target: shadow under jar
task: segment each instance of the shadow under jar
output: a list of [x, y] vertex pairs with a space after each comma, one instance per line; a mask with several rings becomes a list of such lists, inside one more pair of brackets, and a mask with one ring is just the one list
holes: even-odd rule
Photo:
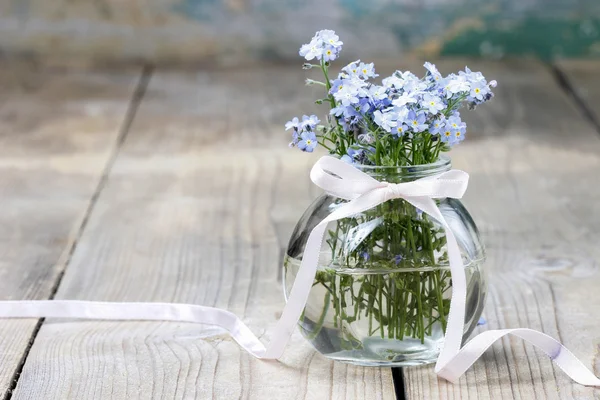
[[[384, 366], [404, 366], [434, 363], [442, 347], [449, 309], [452, 286], [444, 229], [438, 222], [402, 199], [393, 199], [362, 213], [329, 224], [321, 250], [316, 276], [304, 311], [299, 321], [300, 331], [316, 350], [330, 359], [361, 365]], [[458, 242], [464, 264], [467, 282], [467, 302], [463, 340], [467, 338], [476, 326], [484, 306], [487, 286], [483, 265], [485, 254], [477, 229], [470, 215], [458, 199], [435, 199]], [[308, 236], [313, 228], [334, 210], [347, 201], [323, 193], [310, 205], [298, 222], [290, 240], [284, 261], [284, 291], [287, 299], [300, 265]], [[355, 166], [377, 180], [395, 183], [408, 182], [450, 170], [451, 164], [449, 158], [440, 158], [436, 163], [404, 167]]]

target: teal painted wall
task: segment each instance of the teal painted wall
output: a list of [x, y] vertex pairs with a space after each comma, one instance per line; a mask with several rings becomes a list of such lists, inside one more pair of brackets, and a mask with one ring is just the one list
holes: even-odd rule
[[162, 62], [204, 62], [224, 64], [236, 64], [252, 59], [297, 59], [297, 48], [309, 39], [316, 30], [326, 28], [335, 29], [346, 43], [344, 54], [346, 59], [385, 57], [416, 54], [430, 57], [437, 55], [471, 55], [498, 58], [506, 56], [534, 56], [546, 59], [569, 57], [600, 57], [600, 0], [231, 0], [0, 0], [0, 51], [40, 57], [79, 57], [105, 60], [144, 59]]

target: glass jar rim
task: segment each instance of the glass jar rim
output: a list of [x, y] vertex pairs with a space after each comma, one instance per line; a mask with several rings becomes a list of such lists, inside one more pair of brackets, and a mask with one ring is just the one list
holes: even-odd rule
[[371, 170], [375, 169], [379, 170], [394, 169], [403, 169], [426, 168], [436, 168], [449, 166], [451, 163], [451, 158], [445, 155], [440, 155], [436, 161], [431, 163], [410, 165], [400, 166], [384, 166], [376, 165], [360, 164], [356, 163], [352, 165], [357, 168], [363, 170]]
[[384, 166], [360, 164], [352, 164], [358, 169], [366, 173], [386, 173], [395, 172], [408, 175], [416, 174], [420, 175], [424, 174], [428, 175], [447, 171], [451, 169], [451, 158], [445, 155], [440, 155], [436, 161], [432, 163], [401, 166]]

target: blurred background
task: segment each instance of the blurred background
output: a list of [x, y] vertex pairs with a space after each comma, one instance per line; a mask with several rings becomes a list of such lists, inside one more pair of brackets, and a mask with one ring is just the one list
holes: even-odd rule
[[0, 48], [6, 54], [40, 58], [75, 57], [79, 59], [112, 62], [143, 60], [158, 63], [205, 63], [221, 65], [238, 64], [259, 59], [278, 60], [297, 59], [297, 47], [311, 38], [315, 31], [326, 28], [335, 30], [346, 43], [343, 54], [346, 59], [393, 57], [415, 55], [427, 58], [462, 55], [487, 57], [495, 59], [510, 56], [538, 57], [545, 60], [578, 57], [596, 57], [600, 55], [600, 1], [594, 0], [250, 0], [1, 0], [0, 5]]

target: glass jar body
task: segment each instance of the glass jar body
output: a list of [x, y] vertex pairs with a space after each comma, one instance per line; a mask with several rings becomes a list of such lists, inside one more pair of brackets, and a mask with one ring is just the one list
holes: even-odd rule
[[[299, 324], [301, 333], [319, 352], [329, 358], [361, 365], [393, 366], [416, 365], [435, 362], [442, 346], [449, 308], [452, 286], [444, 230], [439, 223], [404, 200], [395, 198], [365, 212], [330, 223], [321, 249], [319, 265], [310, 295]], [[483, 309], [487, 290], [485, 271], [483, 267], [485, 256], [476, 226], [461, 202], [455, 199], [440, 199], [435, 202], [458, 240], [467, 278], [467, 304], [464, 329], [465, 338], [474, 330]], [[286, 296], [290, 291], [302, 259], [307, 238], [313, 228], [345, 201], [328, 195], [322, 195], [309, 207], [299, 221], [292, 235], [284, 260], [284, 288]], [[400, 182], [414, 180], [416, 175], [386, 171], [386, 180]], [[373, 177], [383, 180], [380, 172], [372, 172]]]

